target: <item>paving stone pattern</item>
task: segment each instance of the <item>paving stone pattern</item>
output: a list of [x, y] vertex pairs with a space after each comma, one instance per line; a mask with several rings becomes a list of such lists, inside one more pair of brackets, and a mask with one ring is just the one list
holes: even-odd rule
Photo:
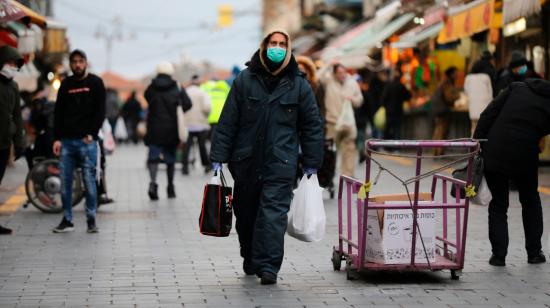
[[[148, 178], [144, 162], [146, 151], [144, 147], [120, 146], [108, 160], [108, 181], [110, 193], [117, 203], [101, 207], [98, 216], [99, 234], [87, 234], [83, 206], [75, 207], [75, 231], [67, 234], [52, 234], [51, 229], [59, 223], [61, 216], [44, 214], [33, 208], [20, 209], [11, 217], [0, 217], [0, 223], [15, 229], [16, 235], [0, 237], [0, 307], [263, 307], [524, 307], [550, 307], [550, 264], [528, 265], [523, 247], [523, 230], [521, 224], [521, 211], [515, 193], [510, 213], [511, 246], [506, 268], [493, 268], [486, 263], [491, 252], [487, 238], [486, 208], [472, 205], [468, 234], [466, 263], [463, 275], [459, 281], [450, 280], [449, 272], [386, 272], [368, 273], [358, 280], [348, 282], [344, 271], [334, 272], [330, 260], [332, 246], [337, 243], [337, 214], [335, 201], [326, 199], [327, 222], [326, 237], [321, 243], [303, 243], [287, 236], [285, 258], [277, 286], [262, 286], [256, 277], [245, 276], [242, 272], [236, 233], [227, 238], [202, 237], [198, 231], [198, 217], [203, 186], [208, 178], [198, 166], [186, 177], [177, 173], [177, 200], [166, 200], [165, 173], [160, 172], [160, 202], [149, 202], [146, 193]], [[397, 186], [383, 176], [377, 186], [391, 193]], [[543, 195], [545, 222], [550, 223], [550, 198]], [[543, 175], [540, 184], [550, 184], [549, 176]], [[397, 169], [405, 168], [389, 161], [389, 165]], [[362, 166], [357, 168], [357, 174], [365, 173]]]

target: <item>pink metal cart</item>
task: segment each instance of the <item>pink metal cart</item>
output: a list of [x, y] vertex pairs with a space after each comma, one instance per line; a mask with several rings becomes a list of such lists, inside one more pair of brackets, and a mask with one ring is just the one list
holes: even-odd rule
[[[338, 227], [339, 237], [338, 246], [334, 247], [332, 259], [334, 270], [340, 270], [342, 261], [346, 260], [346, 273], [349, 280], [356, 279], [360, 272], [382, 270], [450, 270], [452, 279], [459, 279], [464, 265], [469, 203], [469, 199], [457, 193], [457, 198], [450, 197], [447, 184], [455, 185], [456, 192], [462, 187], [469, 187], [472, 180], [472, 162], [479, 149], [479, 144], [476, 140], [465, 139], [454, 141], [395, 141], [367, 140], [366, 145], [367, 158], [365, 182], [346, 176], [341, 176], [339, 181], [338, 202]], [[366, 261], [367, 235], [367, 219], [369, 211], [384, 210], [403, 210], [405, 209], [412, 211], [412, 229], [410, 262], [403, 264], [385, 264]], [[384, 168], [371, 154], [385, 154], [377, 150], [381, 148], [410, 149], [417, 151], [412, 155], [390, 154], [385, 155], [412, 157], [416, 162], [415, 177], [401, 181], [407, 193], [401, 195], [369, 196], [371, 181], [371, 169], [373, 164], [397, 178], [390, 170]], [[440, 231], [435, 233], [435, 262], [414, 262], [417, 246], [426, 253], [423, 239], [421, 244], [417, 240], [418, 225], [417, 216], [418, 210], [433, 209], [441, 212]], [[447, 165], [421, 175], [422, 160], [431, 156], [422, 154], [428, 149], [437, 147], [452, 148], [462, 153], [449, 155], [446, 157], [458, 157], [459, 159]], [[437, 173], [459, 162], [468, 162], [468, 174], [466, 182], [443, 174]], [[420, 193], [420, 179], [432, 178], [431, 191], [427, 193]], [[437, 185], [441, 186], [441, 201], [435, 201]], [[408, 188], [409, 184], [414, 187], [412, 194]], [[451, 215], [456, 219], [453, 227]], [[427, 206], [422, 200], [430, 200]], [[392, 201], [390, 206], [384, 201]], [[363, 194], [359, 192], [363, 186]], [[427, 255], [424, 261], [429, 260]]]

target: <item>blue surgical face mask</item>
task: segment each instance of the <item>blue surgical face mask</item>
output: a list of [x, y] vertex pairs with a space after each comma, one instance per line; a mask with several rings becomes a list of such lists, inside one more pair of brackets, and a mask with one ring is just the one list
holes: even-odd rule
[[527, 66], [525, 65], [524, 65], [520, 67], [518, 71], [518, 74], [522, 76], [526, 74], [528, 70]]
[[281, 62], [285, 59], [286, 53], [286, 49], [285, 49], [278, 47], [269, 47], [267, 50], [267, 57], [272, 61], [276, 63], [280, 63]]

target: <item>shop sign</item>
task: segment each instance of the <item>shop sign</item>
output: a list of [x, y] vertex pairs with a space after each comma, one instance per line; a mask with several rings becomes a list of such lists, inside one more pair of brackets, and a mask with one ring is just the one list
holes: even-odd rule
[[518, 19], [518, 20], [508, 24], [503, 27], [503, 34], [506, 38], [507, 37], [520, 33], [526, 30], [527, 26], [527, 23], [525, 18]]
[[440, 33], [437, 41], [441, 44], [446, 43], [460, 39], [488, 29], [491, 25], [493, 14], [494, 0], [482, 0], [466, 5], [463, 10], [457, 9], [457, 13], [449, 15], [445, 23], [445, 26]]

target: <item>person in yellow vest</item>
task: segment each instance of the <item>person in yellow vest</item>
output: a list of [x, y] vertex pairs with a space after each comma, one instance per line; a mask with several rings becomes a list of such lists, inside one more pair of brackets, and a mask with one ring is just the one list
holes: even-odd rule
[[226, 99], [230, 91], [230, 87], [225, 80], [211, 80], [202, 84], [200, 88], [208, 94], [210, 98], [211, 104], [211, 111], [208, 117], [208, 121], [211, 128], [209, 136], [210, 141], [217, 125]]

